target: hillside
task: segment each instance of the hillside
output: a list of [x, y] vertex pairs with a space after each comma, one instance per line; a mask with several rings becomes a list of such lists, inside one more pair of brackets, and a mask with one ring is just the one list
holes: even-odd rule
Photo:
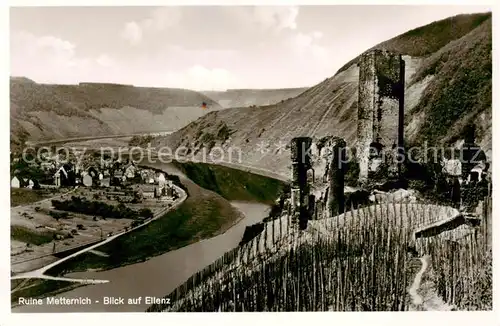
[[[453, 143], [461, 137], [462, 127], [468, 122], [475, 122], [478, 128], [477, 143], [487, 149], [491, 149], [491, 13], [460, 15], [418, 28], [377, 45], [372, 48], [385, 48], [401, 53], [405, 62], [406, 71], [405, 106], [405, 139], [408, 144], [426, 141], [433, 143]], [[296, 97], [286, 100], [281, 103], [253, 108], [229, 109], [210, 113], [169, 136], [157, 140], [156, 145], [168, 144], [173, 147], [183, 145], [189, 147], [193, 144], [210, 148], [222, 144], [241, 149], [243, 163], [289, 175], [290, 152], [283, 148], [294, 136], [309, 136], [318, 138], [328, 135], [343, 137], [352, 148], [356, 141], [358, 82], [359, 70], [355, 58], [333, 76], [310, 88]]]
[[[39, 140], [70, 137], [177, 130], [211, 110], [221, 109], [220, 105], [203, 94], [191, 90], [179, 89], [135, 87], [130, 85], [126, 85], [95, 83], [81, 83], [77, 85], [59, 85], [39, 84], [27, 78], [21, 77], [10, 77], [10, 94], [11, 144], [15, 146], [26, 140]], [[205, 110], [200, 107], [203, 102], [207, 103], [209, 109]]]
[[302, 88], [271, 89], [231, 89], [224, 91], [207, 91], [201, 92], [218, 103], [225, 108], [247, 107], [252, 106], [259, 106], [275, 104], [285, 100], [299, 95], [308, 88]]

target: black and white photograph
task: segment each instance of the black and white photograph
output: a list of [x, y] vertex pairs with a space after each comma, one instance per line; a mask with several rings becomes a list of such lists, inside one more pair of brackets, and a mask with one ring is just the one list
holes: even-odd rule
[[122, 6], [46, 6], [9, 7], [9, 70], [10, 175], [10, 208], [4, 209], [10, 228], [10, 278], [10, 314], [71, 313], [166, 313], [204, 313], [493, 311], [493, 196], [492, 5], [452, 4], [377, 5], [321, 4], [196, 5]]

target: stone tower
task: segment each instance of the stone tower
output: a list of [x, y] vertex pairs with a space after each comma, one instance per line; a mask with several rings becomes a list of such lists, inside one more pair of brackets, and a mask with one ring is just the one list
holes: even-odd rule
[[328, 216], [331, 217], [344, 213], [344, 174], [346, 158], [346, 142], [340, 138], [336, 138], [332, 146], [332, 158], [329, 163], [328, 176], [329, 181], [328, 200]]
[[307, 224], [310, 217], [309, 193], [310, 191], [308, 182], [307, 173], [311, 168], [310, 150], [312, 142], [312, 138], [308, 137], [296, 137], [291, 140], [292, 179], [291, 195], [292, 211], [292, 221], [299, 224], [299, 229], [303, 230], [307, 228]]
[[[374, 153], [369, 148], [377, 148], [375, 155], [379, 155], [381, 150], [387, 152], [402, 151], [404, 144], [404, 92], [405, 64], [401, 55], [395, 54], [385, 50], [371, 50], [361, 56], [358, 64], [359, 68], [359, 84], [357, 142], [356, 151], [360, 171], [359, 178], [361, 182], [366, 181], [370, 167], [370, 160]], [[394, 167], [399, 175], [401, 167], [393, 162], [387, 162], [389, 166]]]

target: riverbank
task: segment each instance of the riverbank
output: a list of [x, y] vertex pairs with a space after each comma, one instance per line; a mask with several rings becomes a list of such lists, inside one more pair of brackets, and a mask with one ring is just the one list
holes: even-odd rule
[[278, 180], [240, 170], [214, 164], [187, 162], [181, 163], [173, 160], [172, 165], [181, 171], [191, 180], [201, 187], [215, 192], [230, 201], [238, 201], [257, 202], [272, 205], [281, 192], [286, 186], [285, 182]]

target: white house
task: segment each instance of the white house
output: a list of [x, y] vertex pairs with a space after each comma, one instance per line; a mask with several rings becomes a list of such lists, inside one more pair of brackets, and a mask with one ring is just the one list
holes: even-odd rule
[[163, 173], [159, 173], [158, 179], [158, 183], [160, 184], [164, 184], [166, 180], [165, 175]]
[[164, 193], [165, 184], [166, 186], [166, 181], [165, 177], [163, 173], [160, 173], [158, 176], [158, 183], [160, 192]]
[[482, 181], [483, 175], [483, 167], [479, 165], [478, 165], [471, 169], [471, 170], [468, 176], [467, 177], [467, 183], [469, 183], [474, 180], [478, 182]]
[[20, 181], [15, 175], [11, 180], [11, 187], [14, 188], [20, 188]]
[[67, 172], [64, 167], [65, 166], [61, 166], [55, 173], [55, 175], [60, 175], [58, 174], [62, 172], [67, 179], [68, 175]]
[[127, 164], [124, 170], [124, 173], [127, 178], [130, 179], [134, 178], [136, 173], [137, 169], [134, 163], [131, 163]]
[[88, 187], [92, 186], [92, 182], [93, 182], [92, 178], [89, 174], [85, 174], [83, 177], [83, 185], [84, 185]]
[[443, 162], [443, 172], [444, 172], [449, 175], [454, 176], [461, 176], [462, 174], [462, 165], [459, 159], [454, 159], [446, 160], [446, 158]]
[[110, 187], [110, 178], [108, 177], [106, 178], [102, 178], [104, 179], [100, 180], [100, 183], [101, 187]]
[[155, 187], [151, 185], [147, 185], [149, 186], [145, 186], [141, 187], [140, 191], [142, 195], [143, 198], [154, 198], [156, 194], [156, 187]]
[[26, 187], [29, 189], [33, 189], [34, 185], [34, 184], [33, 180], [29, 179], [28, 181], [28, 185]]

